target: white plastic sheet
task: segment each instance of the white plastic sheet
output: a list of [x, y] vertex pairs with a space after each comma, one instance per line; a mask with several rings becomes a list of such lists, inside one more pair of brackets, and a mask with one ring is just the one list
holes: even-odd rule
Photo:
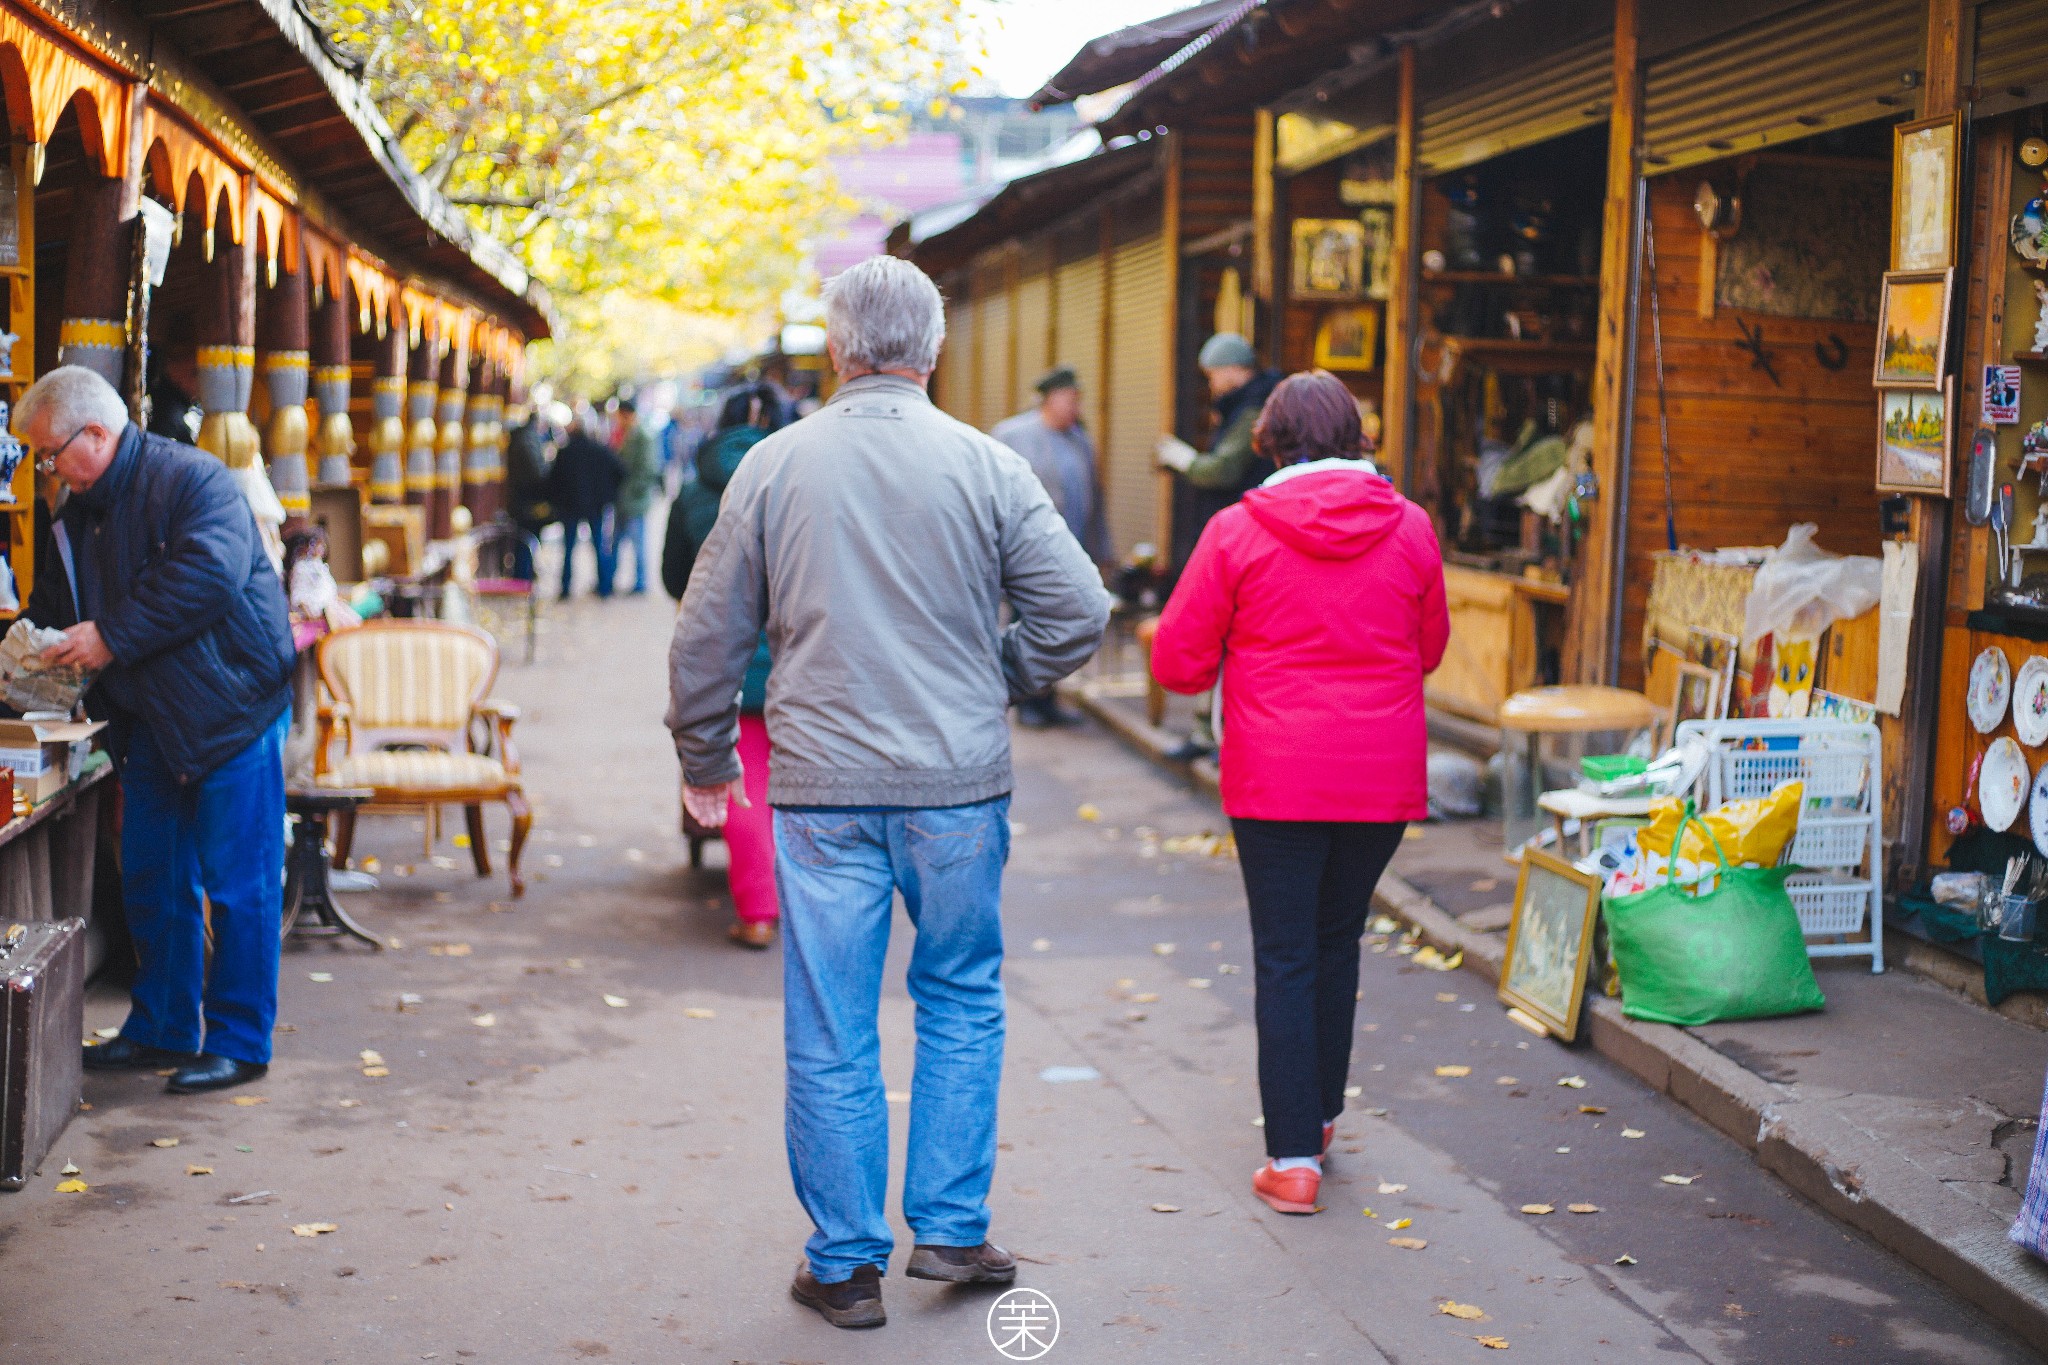
[[1792, 525], [1784, 542], [1758, 567], [1746, 605], [1742, 644], [1749, 646], [1767, 634], [1792, 639], [1817, 639], [1835, 620], [1860, 616], [1878, 604], [1882, 595], [1883, 570], [1877, 557], [1831, 555], [1813, 543], [1818, 528], [1813, 522]]

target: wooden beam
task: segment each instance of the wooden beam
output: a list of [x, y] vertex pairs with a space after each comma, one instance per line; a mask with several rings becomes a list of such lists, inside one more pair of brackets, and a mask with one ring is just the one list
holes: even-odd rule
[[1636, 0], [1616, 0], [1607, 178], [1604, 206], [1600, 296], [1592, 400], [1594, 428], [1593, 471], [1598, 489], [1590, 504], [1567, 611], [1566, 682], [1611, 683], [1617, 673], [1618, 649], [1612, 626], [1614, 601], [1619, 592], [1624, 530], [1619, 515], [1623, 480], [1627, 477], [1627, 383], [1634, 329], [1630, 306], [1637, 253], [1642, 87]]
[[1007, 325], [1005, 368], [1003, 379], [1004, 408], [997, 421], [1004, 420], [1018, 411], [1019, 401], [1017, 370], [1020, 353], [1021, 327], [1019, 300], [1022, 244], [1014, 239], [1008, 244], [1003, 256], [1004, 291], [1007, 299], [1006, 317]]
[[[1274, 301], [1274, 229], [1276, 188], [1274, 173], [1276, 116], [1271, 108], [1263, 107], [1256, 111], [1253, 150], [1252, 214], [1253, 218], [1251, 288], [1255, 299], [1270, 308]], [[1277, 363], [1278, 354], [1269, 350], [1268, 363]]]
[[[1398, 58], [1394, 180], [1395, 194], [1392, 252], [1394, 267], [1393, 293], [1388, 301], [1380, 462], [1397, 486], [1412, 490], [1414, 374], [1412, 358], [1417, 333], [1419, 220], [1420, 202], [1416, 157], [1419, 113], [1416, 85], [1416, 49], [1412, 43], [1402, 45]], [[1275, 280], [1276, 312], [1284, 310], [1285, 285]]]
[[[1180, 319], [1178, 310], [1179, 292], [1183, 137], [1176, 131], [1166, 137], [1161, 151], [1164, 186], [1161, 232], [1165, 274], [1164, 339], [1160, 393], [1160, 432], [1177, 434], [1177, 368]], [[1162, 557], [1171, 555], [1175, 475], [1162, 468], [1156, 474], [1155, 543]]]

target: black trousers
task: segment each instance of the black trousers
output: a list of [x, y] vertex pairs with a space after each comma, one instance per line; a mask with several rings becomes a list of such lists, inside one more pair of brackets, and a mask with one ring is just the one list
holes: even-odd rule
[[1315, 1156], [1322, 1151], [1321, 1125], [1343, 1111], [1354, 1031], [1360, 945], [1376, 885], [1402, 839], [1406, 823], [1276, 821], [1232, 819], [1247, 896], [1254, 947], [1259, 1078], [1268, 1155], [1275, 1158]]

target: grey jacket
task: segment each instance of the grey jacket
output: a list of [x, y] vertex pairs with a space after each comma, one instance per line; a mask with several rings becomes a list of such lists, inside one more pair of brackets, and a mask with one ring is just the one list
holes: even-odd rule
[[[990, 800], [1011, 790], [1007, 704], [1042, 692], [1084, 663], [1100, 643], [1110, 603], [1099, 577], [1022, 456], [935, 408], [919, 385], [890, 375], [848, 382], [820, 411], [759, 443], [738, 469], [688, 585], [671, 648], [669, 725], [689, 784], [710, 787], [740, 776], [736, 747], [739, 687], [764, 622], [775, 658], [764, 714], [773, 746], [769, 799], [774, 805], [940, 807]], [[1015, 616], [1006, 628], [1000, 618], [1006, 600]]]

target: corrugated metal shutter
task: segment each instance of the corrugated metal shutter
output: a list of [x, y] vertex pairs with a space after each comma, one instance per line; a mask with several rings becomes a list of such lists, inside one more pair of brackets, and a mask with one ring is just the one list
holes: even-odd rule
[[1105, 272], [1092, 223], [1086, 237], [1063, 243], [1062, 260], [1057, 269], [1055, 282], [1056, 302], [1051, 363], [1072, 365], [1081, 383], [1085, 411], [1093, 411], [1096, 398], [1102, 393], [1101, 353]]
[[1999, 112], [2048, 100], [2048, 7], [2039, 0], [1990, 0], [1978, 9], [1974, 82], [1979, 88], [1978, 109], [1983, 112]]
[[1167, 290], [1167, 263], [1155, 208], [1145, 234], [1115, 245], [1110, 264], [1110, 333], [1108, 429], [1103, 443], [1106, 514], [1114, 550], [1121, 558], [1137, 543], [1155, 541], [1158, 494], [1155, 449], [1163, 430], [1164, 385], [1169, 356], [1171, 308]]
[[962, 421], [970, 421], [972, 382], [974, 360], [975, 307], [971, 298], [948, 297], [946, 308], [947, 334], [934, 387], [934, 400], [942, 410]]
[[1613, 61], [1611, 35], [1589, 41], [1490, 80], [1466, 86], [1423, 101], [1418, 132], [1418, 160], [1425, 175], [1441, 174], [1605, 122], [1611, 100]]
[[1007, 416], [1012, 361], [1010, 339], [1011, 304], [1000, 260], [977, 268], [973, 274], [977, 308], [973, 411], [971, 424], [985, 431]]
[[1019, 408], [1030, 406], [1035, 399], [1034, 385], [1050, 366], [1052, 311], [1052, 281], [1047, 269], [1049, 252], [1039, 249], [1027, 254], [1023, 267], [1027, 272], [1018, 281], [1015, 299], [1016, 315], [1013, 402]]
[[1644, 124], [1646, 171], [1657, 173], [1913, 110], [1914, 98], [1901, 76], [1923, 65], [1924, 0], [1822, 0], [1651, 62], [1646, 75]]

